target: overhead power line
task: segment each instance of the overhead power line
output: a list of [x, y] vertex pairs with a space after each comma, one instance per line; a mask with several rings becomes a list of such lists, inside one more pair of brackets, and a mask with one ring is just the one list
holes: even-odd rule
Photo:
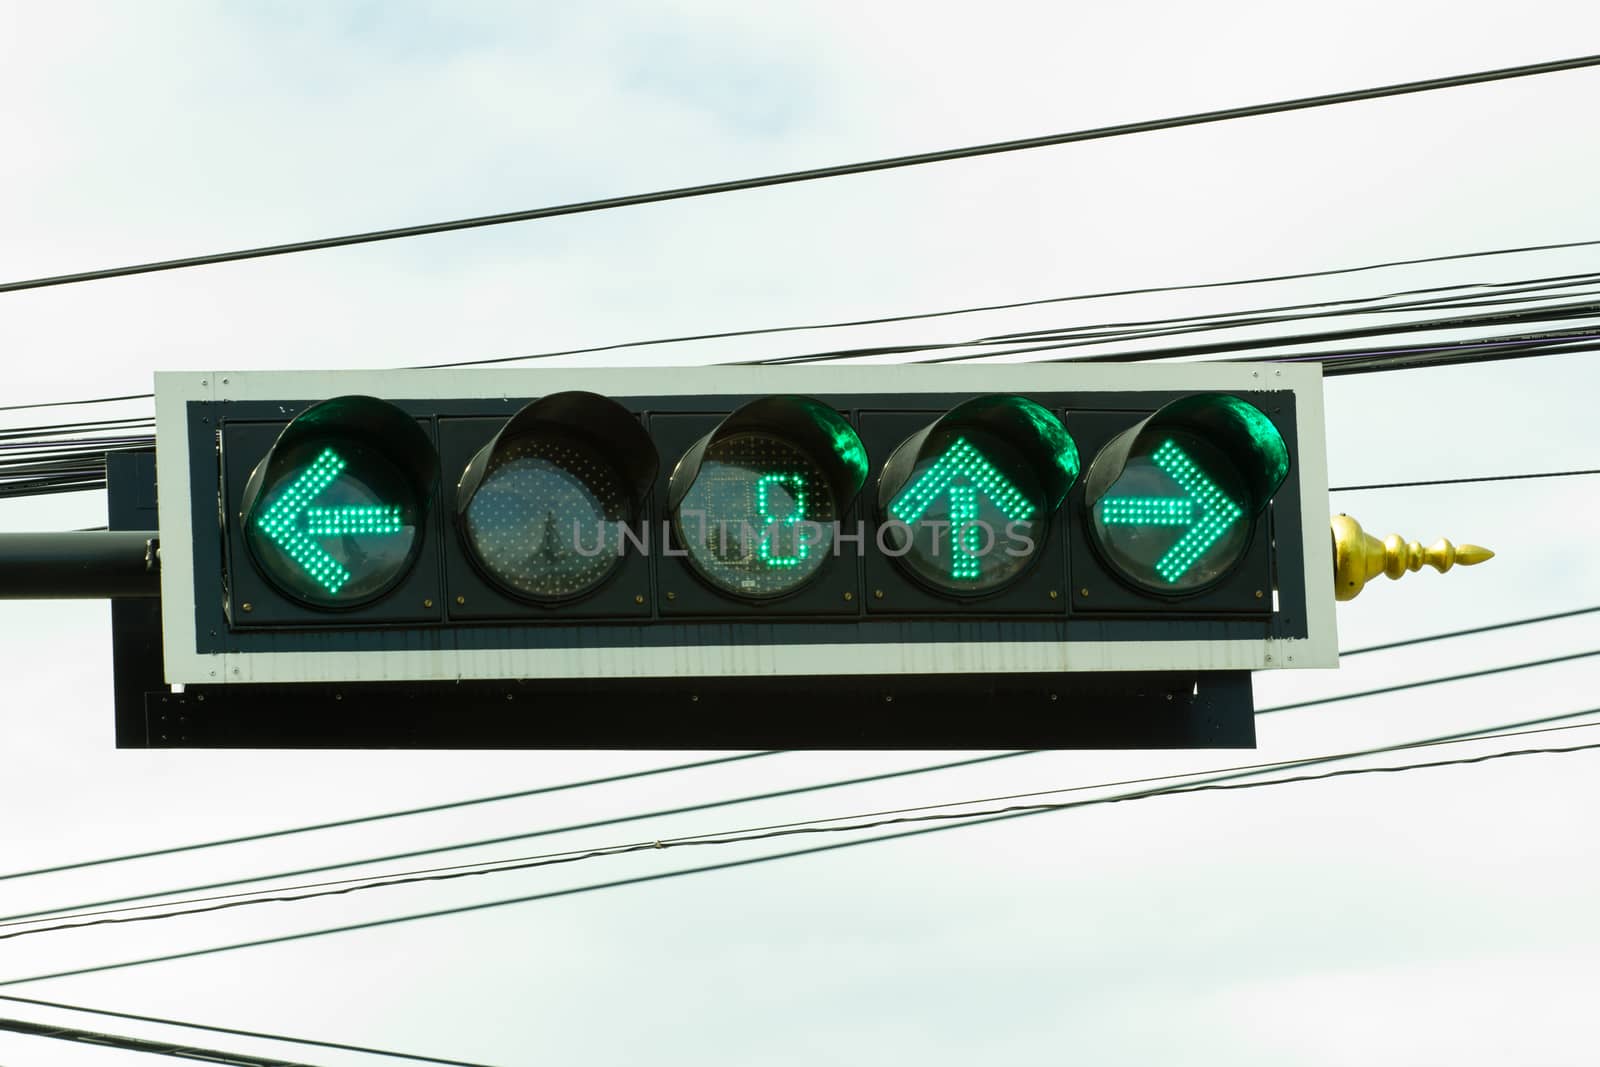
[[[1122, 362], [1217, 354], [1404, 333], [1569, 320], [1597, 314], [1600, 304], [1591, 300], [1550, 305], [1555, 298], [1600, 295], [1600, 290], [1563, 291], [1600, 280], [1600, 273], [1495, 283], [1483, 282], [1424, 288], [1376, 295], [1147, 319], [1115, 321], [1038, 329], [951, 341], [891, 344], [758, 358], [727, 365], [777, 365], [839, 361], [879, 356], [947, 352], [921, 363], [934, 364], [992, 359], [998, 356], [1095, 347], [1146, 340], [1356, 316], [1492, 308], [1492, 312], [1425, 320], [1409, 320], [1298, 334], [1280, 334], [1128, 352], [1091, 353], [1059, 358], [1056, 362]], [[1467, 296], [1465, 289], [1484, 289], [1492, 292]], [[1007, 344], [1027, 347], [994, 350]], [[1541, 305], [1504, 310], [1510, 305]], [[1275, 354], [1267, 359], [1290, 358]]]
[[1565, 611], [1487, 624], [1414, 638], [1400, 640], [1339, 651], [1338, 655], [1342, 659], [1373, 652], [1390, 650], [1422, 643], [1456, 638], [1546, 622], [1560, 620], [1600, 612], [1600, 606], [1590, 606]]
[[1331, 487], [1330, 492], [1351, 492], [1466, 484], [1528, 480], [1596, 475], [1600, 473], [1600, 468], [1555, 471], [1442, 479], [1431, 479], [1407, 482], [1397, 482]]
[[[1032, 753], [1028, 750], [899, 770], [858, 778], [844, 779], [558, 827], [284, 871], [0, 916], [0, 924], [11, 925], [42, 917], [206, 891], [444, 853], [724, 807], [990, 762]], [[0, 881], [61, 872], [387, 820], [666, 773], [776, 753], [760, 753], [678, 765], [515, 792], [258, 833], [78, 861], [0, 875]], [[1260, 714], [1407, 690], [1412, 688], [1533, 667], [1600, 654], [1594, 651], [1401, 684], [1316, 700], [1260, 709]], [[1352, 655], [1555, 620], [1600, 610], [1596, 607], [1507, 621], [1343, 652]]]
[[[1531, 322], [1600, 315], [1600, 303], [1557, 304], [1507, 313], [1499, 307], [1508, 302], [1551, 300], [1553, 288], [1600, 279], [1597, 274], [1556, 276], [1521, 282], [1475, 283], [1412, 290], [1378, 296], [1246, 310], [1012, 333], [960, 341], [878, 346], [760, 360], [755, 363], [785, 363], [915, 354], [961, 349], [963, 354], [932, 360], [990, 358], [1206, 330], [1232, 329], [1311, 318], [1495, 306], [1494, 313], [1274, 337], [1118, 354], [1075, 356], [1079, 361], [1146, 360], [1209, 354], [1235, 355], [1241, 350], [1358, 336], [1394, 336], [1412, 332], [1518, 322], [1525, 330]], [[129, 433], [149, 425], [149, 419], [121, 419], [57, 424], [0, 430], [0, 499], [103, 489], [108, 454], [153, 449], [154, 435]], [[1364, 365], [1356, 369], [1347, 353], [1323, 353], [1310, 357], [1325, 363], [1331, 373], [1354, 369], [1377, 370], [1421, 360], [1475, 361], [1573, 351], [1572, 340], [1600, 338], [1600, 324], [1579, 333], [1483, 339], [1441, 347], [1435, 345], [1377, 356], [1365, 349], [1355, 354]], [[1461, 300], [1462, 289], [1493, 289], [1499, 295], [1537, 291], [1537, 295], [1483, 300]], [[1048, 339], [1048, 343], [995, 351], [985, 346], [1016, 343], [1019, 338]], [[1396, 298], [1426, 293], [1426, 299], [1395, 303]]]
[[[1404, 346], [1366, 347], [1305, 355], [1279, 353], [1232, 358], [1233, 351], [1292, 343], [1286, 338], [1251, 339], [1242, 343], [1149, 349], [1107, 356], [1076, 356], [1036, 362], [1073, 363], [1109, 362], [1124, 363], [1149, 362], [1208, 354], [1224, 356], [1228, 362], [1256, 362], [1269, 364], [1320, 363], [1324, 377], [1577, 354], [1600, 350], [1600, 325], [1564, 332], [1556, 331], [1534, 336], [1518, 335], [1457, 341], [1436, 341]], [[1036, 354], [1081, 346], [1079, 342], [1065, 342], [964, 354], [962, 361], [992, 360], [1007, 356]], [[855, 350], [850, 358], [897, 353], [886, 350]], [[953, 360], [927, 360], [902, 365], [913, 366]], [[1417, 332], [1405, 326], [1397, 326], [1390, 333]], [[931, 351], [941, 347], [935, 344], [920, 347]], [[1444, 328], [1424, 326], [1417, 329]]]
[[776, 749], [668, 765], [522, 790], [335, 820], [173, 846], [169, 846], [0, 874], [0, 881], [10, 880], [251, 842], [395, 819], [634, 780], [783, 754]]
[[[1361, 348], [1300, 354], [1276, 351], [1259, 357], [1237, 356], [1243, 352], [1327, 344], [1343, 340], [1396, 337], [1409, 334], [1521, 324], [1525, 331], [1516, 334], [1430, 342], [1426, 352], [1457, 351], [1457, 360], [1487, 344], [1545, 344], [1591, 340], [1600, 333], [1593, 323], [1537, 333], [1526, 332], [1527, 325], [1600, 317], [1600, 304], [1593, 301], [1526, 309], [1287, 334], [1278, 334], [1105, 353], [1076, 354], [1038, 361], [1060, 363], [1121, 363], [1191, 359], [1203, 356], [1226, 356], [1240, 361], [1324, 363], [1328, 372], [1350, 373], [1372, 362], [1393, 362], [1388, 349]], [[921, 361], [919, 365], [974, 361], [1098, 346], [1108, 341], [1098, 336], [1078, 338], [1067, 332], [1069, 340], [1032, 343], [1037, 337], [1019, 347], [958, 353]], [[983, 340], [937, 343], [800, 354], [754, 361], [759, 364], [803, 363], [945, 349], [965, 349], [989, 343]], [[1248, 322], [1131, 332], [1111, 339], [1121, 341], [1231, 328]], [[1316, 316], [1300, 315], [1272, 320], [1282, 324]]]
[[1596, 296], [1600, 291], [1589, 287], [1600, 281], [1600, 272], [1585, 272], [1511, 281], [1455, 283], [1343, 298], [1313, 300], [1277, 305], [1065, 327], [1045, 327], [994, 335], [985, 342], [999, 344], [1030, 340], [1054, 340], [1075, 337], [1101, 337], [1113, 339], [1154, 335], [1164, 327], [1182, 327], [1164, 333], [1196, 332], [1200, 329], [1234, 328], [1315, 319], [1445, 310], [1524, 305], [1563, 298]]
[[[300, 941], [323, 936], [381, 928], [419, 920], [459, 915], [512, 905], [568, 897], [601, 890], [652, 883], [697, 874], [741, 868], [787, 859], [1074, 809], [1180, 793], [1191, 793], [1264, 772], [1255, 768], [1191, 781], [1183, 785], [1046, 805], [1029, 805], [990, 814], [956, 816], [954, 821], [943, 821], [931, 826], [700, 866], [545, 891], [535, 894], [235, 943], [72, 969], [0, 981], [1, 987], [206, 956], [249, 948]], [[1531, 749], [1494, 753], [1485, 756], [1420, 764], [1354, 769], [1350, 773], [1394, 773], [1530, 755], [1569, 753], [1600, 749], [1600, 744], [1561, 748]], [[1467, 735], [1457, 734], [1415, 742], [1294, 761], [1301, 767], [1443, 742]], [[1299, 783], [1313, 779], [1305, 776], [1254, 783], [1259, 787]], [[1598, 708], [1573, 714], [1596, 714]]]
[[1385, 686], [1376, 688], [1257, 709], [1256, 714], [1261, 715], [1304, 708], [1405, 691], [1417, 688], [1478, 678], [1573, 661], [1600, 655], [1599, 649], [1534, 660]]
[[[0, 994], [0, 1001], [180, 1028], [310, 1047], [323, 1048], [442, 1065], [446, 1067], [485, 1067], [468, 1061], [401, 1052], [360, 1045], [322, 1040], [177, 1020], [166, 1018], [4, 994]], [[239, 1059], [228, 1062], [247, 1062]]]
[[1567, 332], [1551, 332], [1534, 336], [1515, 335], [1475, 340], [1427, 343], [1400, 347], [1346, 351], [1301, 357], [1258, 357], [1261, 362], [1317, 362], [1322, 365], [1324, 377], [1457, 366], [1491, 362], [1519, 361], [1553, 356], [1574, 355], [1600, 350], [1600, 326], [1586, 327]]
[[[857, 319], [772, 327], [707, 332], [518, 355], [422, 365], [411, 369], [463, 368], [606, 352], [625, 349], [798, 332], [820, 331], [951, 317], [1056, 304], [1263, 284], [1381, 270], [1396, 267], [1597, 245], [1599, 240], [1453, 254], [1321, 270], [1198, 283], [1189, 283], [1105, 291]], [[1451, 288], [1487, 287], [1496, 283], [1465, 283]]]
[[[411, 369], [458, 368], [537, 360], [562, 356], [593, 354], [624, 349], [795, 332], [817, 331], [958, 316], [1052, 304], [1273, 283], [1344, 275], [1410, 266], [1600, 246], [1600, 238], [1576, 241], [1500, 248], [1385, 261], [1342, 267], [1215, 281], [1132, 288], [855, 319], [736, 330], [713, 331], [518, 355], [422, 365]], [[1, 412], [153, 399], [154, 393], [145, 393], [0, 406]]]
[[10, 292], [313, 251], [713, 195], [979, 157], [1294, 111], [1581, 69], [1600, 65], [1600, 54], [1387, 85], [992, 143], [934, 151], [552, 206], [194, 256], [1, 283], [0, 293]]
[[972, 766], [1036, 754], [1037, 750], [1025, 750], [970, 758], [770, 791], [588, 821], [543, 829], [331, 863], [261, 875], [237, 878], [171, 889], [61, 906], [24, 913], [0, 916], [0, 926], [62, 912], [106, 907], [171, 896], [301, 876], [525, 840], [709, 810], [857, 785], [873, 783], [950, 769]]
[[0, 430], [0, 440], [12, 440], [20, 438], [61, 435], [69, 431], [79, 431], [121, 427], [130, 429], [137, 428], [154, 428], [154, 420], [148, 416], [138, 416], [131, 418], [103, 420], [18, 427], [6, 427]]
[[[0, 940], [89, 927], [160, 920], [270, 903], [290, 903], [374, 889], [508, 873], [688, 845], [740, 843], [799, 833], [867, 829], [916, 820], [896, 817], [919, 812], [1167, 781], [1238, 771], [1264, 772], [1323, 762], [1322, 756], [1308, 760], [1284, 760], [1181, 773], [944, 802], [711, 833], [670, 837], [599, 848], [574, 850], [467, 865], [403, 872], [391, 875], [287, 887], [264, 893], [242, 893], [56, 917], [61, 921], [0, 935]], [[1395, 751], [1599, 727], [1600, 721], [1567, 726], [1488, 733], [1405, 744], [1373, 751]], [[963, 818], [982, 813], [960, 812], [926, 818]], [[1586, 711], [1532, 721], [1547, 722], [1592, 713]], [[126, 916], [126, 912], [162, 908], [153, 914]]]
[[90, 1045], [165, 1056], [201, 1062], [234, 1065], [238, 1067], [317, 1067], [302, 1061], [292, 1061], [174, 1044], [19, 1020], [0, 1018], [0, 1030], [36, 1037], [69, 1041]]
[[154, 393], [141, 393], [114, 396], [8, 405], [0, 406], [0, 411], [35, 410], [39, 409], [69, 406], [94, 405], [133, 400], [153, 399]]

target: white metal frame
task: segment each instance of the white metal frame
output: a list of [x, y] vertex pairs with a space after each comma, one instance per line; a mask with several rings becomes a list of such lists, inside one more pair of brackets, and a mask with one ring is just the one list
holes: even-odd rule
[[[604, 368], [172, 373], [155, 375], [165, 675], [169, 683], [306, 682], [486, 679], [747, 676], [1150, 670], [1170, 669], [1249, 670], [1338, 666], [1332, 562], [1327, 521], [1327, 468], [1320, 366], [1210, 363], [1176, 365], [1068, 364]], [[366, 394], [392, 399], [533, 397], [576, 388], [613, 396], [824, 394], [884, 394], [1167, 390], [1238, 392], [1287, 389], [1295, 392], [1298, 440], [1289, 443], [1300, 486], [1308, 638], [1172, 642], [975, 642], [785, 646], [692, 646], [639, 649], [529, 649], [196, 654], [188, 428], [184, 407], [191, 401], [250, 401]]]

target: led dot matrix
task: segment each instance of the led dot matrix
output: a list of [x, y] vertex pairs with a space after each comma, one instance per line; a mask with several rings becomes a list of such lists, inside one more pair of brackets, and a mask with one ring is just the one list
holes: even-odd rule
[[543, 434], [520, 438], [499, 447], [465, 514], [465, 536], [483, 570], [498, 584], [519, 595], [539, 600], [569, 599], [590, 592], [604, 582], [622, 562], [619, 525], [630, 521], [630, 500], [618, 473], [591, 446], [562, 436]]
[[[796, 537], [792, 554], [785, 555], [775, 551], [776, 526], [794, 526], [806, 517], [807, 492], [804, 476], [793, 472], [764, 473], [756, 482], [756, 512], [760, 526], [764, 532], [758, 544], [757, 551], [761, 560], [769, 566], [790, 567], [799, 565], [808, 557], [811, 547], [809, 540]], [[788, 489], [789, 505], [786, 509], [773, 502], [770, 490], [774, 485]]]
[[300, 516], [306, 512], [310, 500], [314, 499], [336, 479], [346, 466], [346, 461], [329, 447], [323, 451], [257, 519], [257, 526], [329, 594], [337, 594], [350, 578], [350, 572], [303, 531], [297, 525]]
[[[1132, 457], [1120, 478], [1096, 505], [1094, 513], [1102, 545], [1129, 577], [1144, 585], [1153, 585], [1144, 573], [1151, 570], [1165, 587], [1190, 589], [1205, 585], [1223, 573], [1243, 547], [1248, 528], [1243, 507], [1218, 485], [1195, 461], [1190, 452], [1169, 437], [1151, 455]], [[1161, 496], [1148, 492], [1124, 496], [1116, 491], [1126, 483], [1136, 483], [1143, 488], [1157, 487], [1150, 473], [1159, 471], [1164, 485], [1182, 494]], [[1163, 528], [1184, 530], [1181, 536], [1164, 549], [1154, 533]]]
[[[256, 513], [245, 534], [259, 563], [272, 582], [295, 596], [327, 607], [356, 602], [380, 592], [400, 576], [407, 564], [416, 533], [401, 504], [383, 501], [375, 484], [395, 485], [378, 470], [358, 469], [340, 449], [323, 445], [308, 465], [288, 467], [275, 485], [268, 485], [262, 497], [268, 504]], [[370, 460], [360, 467], [375, 467]]]
[[759, 433], [740, 433], [713, 442], [705, 451], [700, 471], [673, 516], [676, 532], [695, 571], [718, 589], [744, 597], [771, 597], [793, 591], [808, 582], [829, 556], [838, 511], [820, 466], [807, 454], [782, 439]]
[[956, 480], [989, 498], [998, 508], [1019, 521], [1028, 518], [1035, 509], [1034, 504], [979, 451], [963, 437], [957, 437], [930, 468], [915, 478], [890, 505], [890, 514], [899, 521], [910, 524], [919, 520], [947, 487]]
[[1032, 519], [1038, 510], [1037, 503], [966, 437], [958, 436], [940, 453], [921, 462], [887, 508], [889, 518], [911, 529], [902, 564], [920, 577], [942, 587], [965, 592], [980, 592], [996, 588], [1020, 574], [1032, 557], [1034, 549], [1023, 551], [1027, 542], [1010, 538], [1011, 525]]
[[306, 509], [308, 523], [307, 532], [313, 536], [336, 536], [348, 534], [391, 534], [400, 532], [404, 524], [400, 507], [396, 505], [376, 505], [339, 508], [310, 507]]

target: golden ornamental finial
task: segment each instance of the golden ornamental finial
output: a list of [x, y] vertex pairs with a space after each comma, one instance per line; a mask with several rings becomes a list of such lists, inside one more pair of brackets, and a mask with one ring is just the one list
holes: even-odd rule
[[1406, 571], [1417, 572], [1425, 563], [1443, 574], [1457, 564], [1469, 567], [1494, 557], [1492, 550], [1472, 544], [1455, 545], [1443, 537], [1426, 548], [1417, 541], [1406, 542], [1396, 533], [1382, 540], [1365, 532], [1356, 520], [1345, 514], [1339, 514], [1331, 519], [1335, 574], [1335, 596], [1338, 601], [1352, 600], [1360, 593], [1366, 582], [1381, 573], [1398, 580]]

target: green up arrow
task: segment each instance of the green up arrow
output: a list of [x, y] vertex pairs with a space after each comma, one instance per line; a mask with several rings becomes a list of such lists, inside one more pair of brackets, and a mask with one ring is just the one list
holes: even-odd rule
[[1152, 461], [1188, 495], [1183, 497], [1106, 497], [1100, 501], [1101, 519], [1105, 525], [1152, 526], [1188, 526], [1188, 531], [1155, 564], [1156, 572], [1169, 583], [1176, 583], [1244, 514], [1243, 508], [1224, 493], [1175, 442], [1169, 439], [1153, 454]]
[[901, 492], [888, 507], [891, 517], [909, 526], [917, 522], [942, 495], [948, 494], [952, 533], [951, 578], [958, 580], [977, 580], [981, 573], [980, 553], [984, 550], [976, 525], [979, 513], [977, 497], [983, 494], [1010, 521], [1023, 521], [1035, 511], [1034, 504], [979, 451], [965, 439], [958, 437], [930, 468]]
[[331, 448], [326, 448], [255, 521], [266, 536], [330, 594], [335, 594], [351, 577], [350, 572], [313, 538], [352, 535], [386, 535], [399, 533], [404, 529], [399, 505], [353, 505], [338, 507], [315, 507], [310, 503], [336, 480], [348, 463]]

